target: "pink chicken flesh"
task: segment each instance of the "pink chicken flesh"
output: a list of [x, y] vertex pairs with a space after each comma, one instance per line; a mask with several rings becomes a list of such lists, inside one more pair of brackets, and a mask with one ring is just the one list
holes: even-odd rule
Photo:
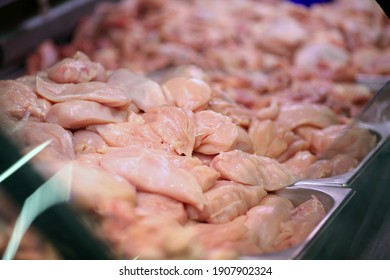
[[282, 223], [280, 227], [281, 228], [281, 232], [277, 238], [276, 243], [276, 247], [279, 249], [288, 248], [296, 245], [302, 242], [322, 219], [326, 216], [326, 212], [323, 206], [319, 200], [314, 196], [311, 199], [301, 204], [292, 211], [292, 215], [290, 220]]
[[314, 127], [323, 128], [337, 123], [338, 121], [335, 113], [325, 106], [313, 104], [289, 104], [281, 107], [277, 122], [283, 124], [288, 128], [292, 130], [304, 125], [309, 125]]
[[221, 153], [213, 159], [210, 165], [220, 173], [222, 178], [234, 181], [239, 183], [264, 187], [265, 191], [273, 191], [284, 187], [290, 185], [295, 182], [297, 178], [292, 173], [289, 169], [271, 158], [249, 154], [238, 150]]
[[95, 132], [87, 130], [78, 130], [73, 133], [73, 143], [74, 149], [76, 154], [93, 153], [104, 151], [108, 146], [107, 144], [99, 134]]
[[263, 187], [243, 185], [235, 182], [227, 181], [218, 181], [213, 187], [206, 192], [204, 194], [206, 200], [206, 204], [203, 210], [200, 211], [190, 206], [187, 209], [190, 218], [199, 221], [204, 221], [210, 223], [225, 223], [231, 221], [241, 215], [243, 215], [251, 208], [259, 204], [261, 200], [265, 197], [267, 193]]
[[281, 228], [280, 227], [283, 222], [287, 222], [291, 217], [291, 212], [294, 208], [293, 204], [287, 199], [273, 194], [269, 194], [261, 201], [259, 205], [252, 208], [246, 214], [247, 218], [245, 222], [245, 226], [248, 230], [248, 238], [251, 240], [260, 248], [261, 252], [271, 252], [275, 250], [275, 245], [276, 239], [281, 232]]
[[89, 128], [96, 131], [111, 147], [124, 147], [132, 145], [146, 148], [150, 148], [160, 150], [169, 150], [168, 146], [159, 135], [146, 124], [145, 124], [141, 118], [141, 122], [131, 122], [115, 123], [99, 125], [95, 125]]
[[237, 143], [239, 135], [239, 131], [237, 126], [231, 121], [231, 119], [221, 114], [208, 110], [199, 112], [195, 114], [196, 128], [195, 151], [200, 153], [207, 154], [217, 154], [222, 151], [228, 151], [233, 149]]
[[100, 63], [92, 62], [89, 57], [84, 54], [78, 51], [72, 58], [66, 58], [47, 69], [46, 72], [49, 79], [55, 82], [60, 83], [77, 83], [88, 82], [92, 80], [100, 81], [104, 81], [107, 79], [107, 75], [105, 69]]
[[145, 111], [153, 107], [165, 104], [167, 104], [163, 93], [160, 87], [157, 83], [142, 76], [137, 75], [129, 71], [124, 69], [113, 71], [108, 80], [107, 84], [120, 88], [124, 92], [128, 99], [132, 100], [135, 105], [142, 110]]
[[89, 125], [108, 123], [115, 123], [124, 122], [127, 117], [127, 112], [113, 108], [108, 107], [96, 102], [81, 100], [72, 100], [55, 104], [49, 110], [46, 116], [46, 121], [50, 123], [55, 123], [67, 129], [75, 129], [85, 127]]
[[37, 75], [36, 80], [36, 85], [37, 93], [48, 100], [54, 102], [62, 102], [72, 100], [78, 100], [95, 101], [111, 107], [125, 107], [129, 105], [131, 101], [123, 90], [118, 87], [108, 85], [107, 83], [95, 81], [85, 83], [71, 84], [73, 83], [61, 84], [55, 83], [44, 77]]
[[33, 89], [24, 83], [18, 81], [6, 80], [0, 80], [0, 102], [2, 107], [1, 111], [5, 113], [7, 117], [19, 120], [24, 119], [29, 119], [35, 121], [43, 121], [52, 104], [45, 99], [40, 99], [33, 90]]
[[195, 78], [180, 77], [176, 77], [169, 80], [165, 82], [162, 86], [163, 91], [167, 100], [168, 100], [170, 104], [173, 104], [181, 108], [193, 111], [198, 111], [207, 108], [208, 104], [212, 97], [211, 93], [212, 91], [210, 87], [203, 81], [199, 79]]
[[185, 224], [188, 220], [188, 216], [183, 204], [183, 203], [176, 200], [160, 194], [143, 192], [137, 192], [137, 203], [136, 212], [140, 215], [161, 217], [174, 220], [181, 224]]
[[177, 200], [194, 206], [199, 209], [203, 209], [205, 203], [201, 187], [193, 176], [187, 171], [177, 167], [173, 164], [162, 154], [145, 149], [141, 149], [138, 147], [135, 146], [111, 151], [104, 155], [101, 161], [102, 166], [106, 169], [127, 179], [128, 181], [136, 186], [137, 190], [165, 195]]
[[133, 205], [135, 204], [137, 195], [135, 187], [122, 177], [113, 173], [108, 172], [101, 167], [96, 165], [83, 163], [84, 162], [74, 161], [72, 168], [72, 190], [71, 188], [72, 200], [79, 206], [91, 210], [97, 210], [101, 202], [109, 200], [115, 201], [119, 200], [124, 201]]
[[151, 127], [154, 131], [180, 155], [183, 154], [190, 157], [192, 154], [195, 142], [195, 119], [193, 114], [191, 111], [172, 106], [164, 105], [162, 106], [154, 107], [147, 111], [143, 116], [145, 123]]

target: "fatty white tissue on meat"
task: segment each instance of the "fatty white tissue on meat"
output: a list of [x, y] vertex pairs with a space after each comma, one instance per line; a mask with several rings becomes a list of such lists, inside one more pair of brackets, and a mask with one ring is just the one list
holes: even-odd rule
[[[276, 252], [301, 243], [326, 214], [321, 202], [315, 196], [298, 206], [273, 192], [306, 178], [321, 178], [340, 174], [352, 170], [376, 144], [376, 138], [367, 129], [355, 128], [343, 132], [352, 119], [373, 95], [368, 88], [354, 83], [356, 73], [390, 74], [388, 59], [390, 38], [389, 23], [370, 1], [339, 1], [326, 5], [314, 5], [311, 9], [285, 2], [226, 0], [222, 1], [156, 1], [124, 0], [117, 4], [110, 3], [101, 5], [94, 14], [80, 24], [70, 45], [58, 47], [46, 41], [28, 60], [29, 75], [0, 82], [0, 125], [24, 153], [47, 140], [54, 141], [32, 160], [45, 177], [49, 177], [71, 161], [74, 165], [71, 202], [91, 220], [94, 232], [108, 244], [116, 258], [172, 259], [185, 258], [205, 259], [226, 258]], [[33, 245], [41, 248], [36, 258], [54, 257], [50, 250], [43, 250], [44, 245], [34, 241]], [[6, 233], [0, 232], [0, 253], [4, 248]], [[20, 258], [29, 258], [33, 249], [23, 256], [25, 246], [21, 246]], [[342, 141], [333, 141], [343, 134]]]

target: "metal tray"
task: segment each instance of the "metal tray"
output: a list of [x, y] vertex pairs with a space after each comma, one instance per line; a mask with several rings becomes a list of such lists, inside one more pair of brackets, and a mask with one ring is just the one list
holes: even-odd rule
[[267, 254], [248, 256], [242, 256], [241, 259], [268, 259], [266, 260], [278, 259], [282, 260], [289, 259], [301, 259], [314, 243], [326, 226], [329, 225], [334, 218], [350, 199], [354, 193], [353, 189], [345, 188], [341, 188], [316, 185], [318, 186], [292, 186], [275, 192], [275, 194], [287, 198], [296, 206], [310, 199], [312, 195], [315, 195], [322, 203], [327, 213], [323, 220], [320, 222], [301, 244], [295, 246], [283, 251]]

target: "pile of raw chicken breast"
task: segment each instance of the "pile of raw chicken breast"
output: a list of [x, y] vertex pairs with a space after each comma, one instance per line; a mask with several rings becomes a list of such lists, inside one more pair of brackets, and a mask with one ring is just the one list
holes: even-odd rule
[[[53, 140], [34, 160], [36, 168], [48, 178], [68, 164], [73, 166], [71, 202], [87, 216], [93, 229], [109, 246], [116, 258], [172, 259], [177, 258], [213, 259], [255, 255], [279, 251], [301, 243], [326, 214], [321, 202], [315, 197], [299, 205], [273, 193], [302, 179], [326, 177], [344, 173], [354, 168], [375, 145], [376, 139], [369, 131], [356, 127], [348, 130], [341, 141], [333, 142], [373, 95], [366, 86], [354, 82], [356, 74], [390, 75], [390, 24], [374, 1], [340, 1], [308, 8], [281, 1], [129, 0], [114, 4], [103, 4], [77, 27], [73, 41], [67, 46], [58, 46], [46, 41], [28, 60], [29, 75], [13, 80], [0, 80], [1, 124], [4, 130], [16, 140], [25, 152], [47, 140]], [[48, 258], [56, 255], [35, 236], [19, 252], [23, 257]], [[7, 234], [0, 234], [0, 252], [5, 249]]]

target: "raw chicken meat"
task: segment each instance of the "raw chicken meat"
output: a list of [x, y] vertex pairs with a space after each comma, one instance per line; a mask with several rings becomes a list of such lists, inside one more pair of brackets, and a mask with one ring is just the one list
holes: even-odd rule
[[194, 167], [189, 170], [190, 174], [195, 177], [195, 178], [201, 187], [203, 192], [204, 192], [211, 188], [220, 176], [219, 172], [205, 165], [199, 165]]
[[243, 127], [248, 127], [251, 121], [251, 120], [253, 113], [248, 109], [234, 102], [230, 102], [226, 100], [224, 100], [220, 98], [214, 98], [209, 102], [210, 107], [210, 111], [211, 110], [221, 114], [230, 117], [233, 122], [234, 123]]
[[72, 58], [66, 58], [58, 63], [47, 69], [46, 72], [49, 79], [57, 83], [77, 83], [88, 82], [94, 80], [99, 81], [103, 81], [107, 80], [106, 72], [102, 65], [91, 61], [88, 56], [78, 51]]
[[272, 158], [274, 158], [280, 155], [287, 150], [289, 146], [296, 138], [293, 132], [288, 129], [283, 125], [270, 120], [266, 120], [262, 121], [254, 120], [251, 124], [249, 130], [249, 135], [252, 142], [254, 146], [255, 154]]
[[122, 177], [104, 170], [102, 167], [95, 165], [82, 163], [77, 161], [72, 161], [72, 175], [71, 196], [71, 200], [75, 202], [77, 206], [90, 210], [96, 210], [103, 201], [116, 201], [120, 200], [135, 205], [136, 201], [136, 191], [135, 187]]
[[277, 238], [276, 242], [276, 246], [278, 249], [287, 248], [294, 246], [302, 242], [310, 233], [315, 227], [325, 216], [326, 212], [323, 206], [319, 200], [314, 196], [311, 199], [301, 204], [293, 210], [291, 220], [281, 223], [281, 232]]
[[257, 108], [260, 102], [257, 102], [256, 105], [256, 109], [258, 109], [255, 114], [256, 119], [259, 120], [266, 120], [268, 119], [273, 120], [278, 116], [279, 112], [279, 108], [280, 108], [279, 104], [277, 100], [273, 100], [272, 102], [271, 100], [269, 106], [265, 107]]
[[291, 217], [291, 212], [294, 208], [293, 204], [287, 199], [273, 194], [269, 194], [263, 199], [259, 205], [250, 209], [247, 213], [247, 218], [244, 225], [248, 230], [248, 239], [252, 240], [253, 243], [256, 244], [262, 253], [275, 251], [275, 243], [277, 238], [281, 232], [281, 224], [288, 221]]
[[255, 30], [257, 44], [262, 48], [271, 53], [283, 56], [290, 57], [293, 53], [296, 48], [303, 43], [304, 43], [308, 36], [307, 32], [303, 26], [297, 21], [290, 17], [276, 17], [261, 23], [253, 26]]
[[46, 118], [46, 122], [57, 124], [67, 129], [73, 129], [82, 128], [90, 125], [99, 124], [124, 122], [127, 118], [127, 112], [122, 110], [111, 108], [96, 102], [81, 100], [72, 100], [54, 104], [47, 113]]
[[319, 30], [312, 35], [311, 42], [316, 43], [322, 43], [334, 45], [339, 47], [346, 48], [346, 43], [343, 37], [342, 31], [335, 28], [324, 30]]
[[99, 235], [106, 238], [114, 252], [121, 252], [122, 258], [133, 259], [139, 258], [155, 260], [158, 259], [170, 259], [174, 258], [181, 259], [198, 259], [202, 257], [202, 253], [199, 247], [199, 243], [196, 239], [195, 231], [190, 228], [183, 228], [180, 224], [173, 220], [155, 216], [143, 216], [134, 218], [121, 224], [123, 214], [117, 211], [115, 214], [103, 220], [98, 230]]
[[252, 141], [250, 137], [248, 132], [243, 128], [239, 126], [237, 126], [238, 131], [238, 135], [237, 142], [234, 148], [234, 149], [241, 150], [247, 153], [254, 153], [254, 146]]
[[207, 166], [210, 166], [211, 161], [212, 161], [215, 156], [216, 155], [207, 155], [200, 153], [195, 153], [197, 152], [193, 153], [193, 156], [199, 159], [202, 163], [203, 164]]
[[328, 97], [331, 93], [334, 87], [334, 83], [324, 79], [313, 79], [309, 81], [294, 80], [291, 86], [283, 91], [277, 93], [276, 99], [283, 103], [289, 103], [293, 102], [298, 103], [308, 103], [321, 104], [325, 103]]
[[317, 160], [317, 157], [308, 151], [299, 151], [292, 157], [283, 163], [286, 166], [297, 176], [299, 177], [303, 177], [303, 172], [305, 172], [307, 168]]
[[208, 250], [215, 249], [238, 249], [239, 246], [235, 245], [234, 242], [243, 241], [246, 237], [248, 230], [244, 225], [246, 220], [246, 216], [239, 216], [239, 217], [230, 222], [219, 224], [198, 223], [193, 225], [188, 225], [187, 227], [194, 231], [198, 240], [203, 247]]
[[232, 149], [236, 146], [238, 139], [239, 135], [239, 131], [237, 126], [231, 121], [231, 119], [223, 115], [209, 110], [205, 110], [197, 113], [195, 113], [196, 127], [196, 136], [194, 150], [199, 153], [208, 154], [217, 154], [223, 151], [228, 151]]
[[[35, 92], [36, 92], [36, 75], [25, 75], [27, 76], [22, 76], [17, 78], [15, 81], [20, 82], [29, 87]], [[47, 101], [46, 98], [45, 101]]]
[[327, 160], [323, 159], [325, 160], [318, 160], [312, 164], [307, 167], [301, 174], [302, 174], [302, 178], [309, 179], [318, 179], [328, 177], [332, 175], [333, 171], [333, 166], [331, 161]]
[[94, 125], [88, 129], [96, 130], [99, 134], [110, 146], [115, 147], [123, 147], [133, 145], [137, 145], [145, 148], [149, 148], [168, 151], [169, 147], [157, 133], [153, 130], [141, 119], [140, 121], [126, 122], [114, 124]]
[[351, 49], [357, 49], [362, 47], [375, 45], [380, 39], [381, 33], [381, 29], [380, 24], [367, 25], [367, 22], [364, 20], [360, 20], [345, 18], [340, 23], [340, 28], [343, 33], [345, 37], [345, 41], [347, 42], [347, 46]]
[[284, 162], [293, 156], [297, 153], [301, 151], [305, 151], [309, 149], [310, 145], [310, 143], [309, 142], [305, 140], [300, 138], [301, 137], [296, 136], [293, 142], [289, 145], [288, 149], [276, 158], [279, 162], [283, 163]]
[[176, 67], [173, 67], [165, 68], [161, 70], [150, 73], [149, 76], [160, 84], [162, 84], [163, 89], [167, 81], [176, 78], [193, 78], [196, 80], [201, 80], [207, 83], [208, 82], [208, 77], [205, 72], [204, 70], [199, 67], [192, 64], [183, 64], [185, 65], [180, 65]]
[[203, 209], [205, 203], [201, 187], [193, 176], [185, 170], [177, 167], [173, 164], [162, 153], [156, 153], [151, 150], [144, 149], [134, 146], [126, 148], [113, 150], [104, 155], [101, 161], [101, 165], [106, 169], [127, 179], [128, 181], [136, 186], [137, 190], [165, 195], [182, 202], [192, 205], [200, 210]]
[[37, 75], [36, 80], [36, 88], [39, 95], [53, 102], [62, 102], [72, 100], [85, 100], [98, 102], [111, 107], [125, 107], [130, 104], [131, 100], [122, 89], [116, 86], [111, 86], [103, 82], [94, 81], [86, 83], [82, 83], [74, 84], [70, 83], [66, 84], [58, 84], [53, 82], [46, 78]]
[[173, 199], [166, 196], [153, 193], [141, 192], [137, 192], [137, 202], [136, 213], [139, 215], [151, 216], [156, 217], [160, 217], [168, 219], [172, 219], [176, 221], [181, 224], [185, 224], [188, 219], [187, 213], [184, 207], [183, 203]]
[[25, 149], [23, 150], [34, 148], [39, 145], [48, 140], [52, 140], [50, 144], [35, 157], [36, 158], [43, 162], [53, 162], [62, 161], [66, 162], [75, 158], [71, 133], [60, 126], [56, 124], [32, 122], [23, 122], [15, 133], [16, 138]]
[[253, 155], [237, 150], [221, 153], [212, 160], [210, 166], [215, 169], [220, 173], [222, 178], [248, 185], [253, 185], [263, 187], [267, 191], [273, 191], [285, 187], [294, 183], [297, 179], [288, 168], [277, 162], [277, 161], [267, 157]]
[[[164, 153], [163, 155], [174, 165], [179, 168], [186, 169], [184, 170], [190, 171], [197, 167], [202, 166], [202, 162], [197, 158], [196, 157], [182, 156], [178, 155], [175, 153]], [[158, 151], [155, 152], [158, 153]]]
[[[372, 97], [372, 92], [367, 85], [361, 84], [341, 83], [343, 84], [337, 84], [328, 99], [327, 104], [331, 109], [337, 113], [342, 114], [348, 116], [358, 116], [360, 112], [364, 109], [364, 107], [369, 101]], [[343, 116], [340, 117], [341, 123], [348, 123], [348, 121], [343, 120]]]
[[336, 83], [321, 79], [315, 79], [308, 81], [300, 81], [298, 80], [294, 81], [290, 88], [284, 90], [275, 94], [274, 98], [282, 104], [298, 103], [307, 104], [313, 103], [326, 106], [338, 115], [338, 120], [343, 123], [346, 117], [355, 116], [360, 112], [362, 108], [369, 100], [372, 96], [372, 93], [368, 86], [361, 84], [342, 82], [344, 83]]
[[163, 155], [174, 165], [180, 169], [181, 168], [189, 172], [197, 181], [201, 187], [203, 192], [207, 190], [212, 187], [220, 175], [217, 171], [202, 163], [199, 158], [196, 157], [180, 156], [174, 153], [168, 153]]
[[358, 165], [359, 161], [355, 158], [350, 155], [346, 154], [340, 154], [335, 156], [334, 156], [331, 161], [333, 166], [332, 176], [338, 175], [346, 173], [350, 171]]
[[93, 153], [101, 152], [105, 150], [108, 146], [107, 144], [99, 134], [95, 132], [86, 130], [78, 130], [73, 133], [73, 140], [74, 150], [76, 154]]
[[204, 194], [206, 200], [206, 204], [202, 212], [193, 207], [189, 206], [186, 208], [189, 214], [189, 218], [193, 220], [206, 222], [216, 224], [225, 223], [231, 221], [241, 215], [244, 215], [251, 208], [259, 204], [261, 200], [265, 197], [267, 193], [263, 187], [243, 185], [235, 182], [227, 181], [218, 181], [213, 187], [206, 192]]
[[102, 160], [103, 154], [101, 153], [84, 153], [86, 154], [82, 154], [78, 155], [77, 160], [79, 163], [94, 167], [96, 166], [100, 166], [101, 158]]
[[155, 82], [151, 80], [141, 76], [135, 74], [125, 69], [121, 69], [113, 72], [110, 76], [107, 82], [108, 86], [118, 87], [125, 93], [126, 97], [130, 100], [139, 108], [144, 111], [156, 106], [167, 104], [165, 97], [159, 85]]
[[307, 44], [296, 52], [294, 58], [294, 64], [298, 76], [304, 78], [319, 78], [317, 77], [338, 81], [345, 81], [352, 80], [354, 73], [352, 68], [350, 67], [351, 59], [347, 51], [340, 47], [326, 43], [311, 43]]
[[356, 126], [351, 127], [344, 125], [337, 125], [333, 126], [330, 126], [321, 130], [314, 130], [311, 142], [311, 148], [315, 154], [329, 158], [331, 158], [340, 154], [348, 155], [360, 161], [374, 146], [376, 142], [376, 136], [371, 134], [368, 130], [356, 127]]
[[154, 131], [180, 155], [183, 154], [190, 157], [194, 149], [195, 139], [195, 117], [191, 111], [173, 106], [164, 105], [162, 106], [154, 107], [148, 110], [143, 116], [145, 123], [149, 125]]
[[51, 103], [44, 99], [38, 98], [35, 92], [28, 86], [23, 83], [18, 81], [8, 80], [0, 80], [0, 102], [2, 106], [1, 111], [5, 113], [7, 117], [17, 120], [25, 120], [30, 119], [33, 121], [43, 121], [46, 115], [50, 108]]
[[281, 107], [280, 112], [276, 121], [286, 126], [288, 129], [293, 130], [300, 126], [307, 125], [322, 128], [338, 123], [337, 116], [328, 108], [326, 106], [313, 104], [290, 104]]
[[390, 75], [390, 48], [388, 47], [384, 50], [379, 49], [374, 47], [370, 47], [366, 48], [361, 48], [356, 50], [353, 54], [353, 60], [354, 66], [358, 69], [359, 73], [371, 74], [372, 75], [376, 74], [383, 75]]
[[205, 109], [208, 107], [208, 103], [211, 99], [211, 89], [206, 83], [201, 80], [196, 78], [177, 77], [169, 80], [165, 82], [162, 86], [163, 91], [167, 101], [168, 99], [169, 104], [173, 104], [181, 108], [193, 111], [197, 111]]

